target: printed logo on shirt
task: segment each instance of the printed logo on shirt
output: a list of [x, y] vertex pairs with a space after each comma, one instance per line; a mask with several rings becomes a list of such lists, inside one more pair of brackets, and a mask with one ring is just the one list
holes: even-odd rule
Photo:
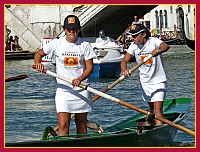
[[[149, 60], [144, 63], [144, 64], [149, 65], [153, 63], [153, 61], [151, 57]], [[142, 61], [147, 57], [149, 56], [146, 55], [141, 55], [140, 58], [141, 62]]]
[[78, 65], [78, 57], [69, 56], [65, 56], [67, 57], [64, 57], [64, 66], [73, 67], [77, 67]]

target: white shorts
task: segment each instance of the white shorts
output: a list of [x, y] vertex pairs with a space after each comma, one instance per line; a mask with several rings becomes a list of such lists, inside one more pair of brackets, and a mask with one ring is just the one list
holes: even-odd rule
[[164, 101], [166, 94], [166, 89], [167, 85], [166, 82], [160, 82], [162, 83], [153, 84], [149, 84], [143, 83], [139, 84], [141, 85], [142, 96], [144, 101], [148, 102], [163, 101]]
[[57, 113], [61, 112], [76, 113], [81, 113], [88, 112], [92, 110], [93, 103], [90, 99], [90, 93], [86, 90], [81, 91], [80, 93], [78, 90], [76, 95], [75, 95], [71, 93], [61, 90], [57, 89], [55, 99], [55, 101]]

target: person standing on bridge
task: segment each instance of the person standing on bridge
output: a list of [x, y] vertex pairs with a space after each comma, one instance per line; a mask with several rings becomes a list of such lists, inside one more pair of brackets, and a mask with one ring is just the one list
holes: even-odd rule
[[[163, 111], [162, 113], [163, 103], [166, 93], [166, 82], [167, 80], [165, 72], [163, 66], [162, 57], [162, 53], [166, 52], [169, 48], [168, 44], [167, 44], [159, 39], [154, 37], [150, 37], [150, 33], [148, 29], [142, 24], [136, 24], [131, 26], [129, 32], [128, 30], [127, 34], [132, 36], [132, 41], [122, 61], [121, 62], [121, 67], [123, 75], [127, 77], [131, 75], [127, 69], [127, 64], [132, 57], [133, 56], [135, 56], [137, 64], [138, 63], [139, 63], [146, 57], [151, 53], [153, 57], [142, 65], [139, 68], [140, 83], [143, 100], [147, 102], [150, 108], [151, 112], [155, 114], [156, 116], [163, 117]], [[155, 122], [157, 126], [161, 125], [163, 123], [160, 121], [155, 119]]]
[[135, 14], [134, 19], [132, 23], [132, 25], [137, 24], [142, 24], [142, 23], [139, 19], [137, 15], [136, 16]]
[[77, 134], [87, 134], [87, 128], [86, 124], [87, 120], [87, 115], [92, 109], [92, 103], [89, 92], [78, 87], [81, 82], [89, 86], [88, 79], [89, 75], [93, 72], [93, 58], [97, 56], [94, 52], [90, 43], [85, 41], [83, 38], [79, 37], [81, 30], [80, 22], [77, 16], [73, 15], [70, 15], [65, 18], [63, 28], [66, 35], [67, 36], [56, 39], [51, 41], [35, 54], [34, 61], [35, 61], [36, 69], [41, 73], [45, 66], [41, 64], [41, 58], [46, 55], [56, 56], [56, 72], [58, 75], [62, 75], [67, 77], [72, 80], [72, 84], [71, 84], [59, 79], [57, 79], [55, 100], [58, 119], [59, 129], [58, 136], [65, 136], [69, 134], [70, 123], [71, 115], [75, 113], [75, 122], [77, 129]]

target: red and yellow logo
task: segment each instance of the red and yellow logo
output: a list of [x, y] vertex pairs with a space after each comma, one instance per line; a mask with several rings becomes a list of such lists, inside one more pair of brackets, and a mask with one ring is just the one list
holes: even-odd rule
[[78, 57], [65, 57], [64, 62], [64, 66], [78, 66]]
[[[152, 58], [149, 59], [149, 60], [144, 63], [145, 64], [152, 64], [153, 62]], [[142, 61], [148, 56], [144, 55], [141, 55], [140, 58], [141, 62]]]
[[72, 24], [75, 23], [75, 18], [73, 17], [69, 17], [68, 20], [68, 24]]

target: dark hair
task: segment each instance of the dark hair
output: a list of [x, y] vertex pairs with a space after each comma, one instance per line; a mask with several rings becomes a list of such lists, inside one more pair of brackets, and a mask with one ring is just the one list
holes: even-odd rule
[[142, 33], [146, 33], [146, 34], [145, 38], [148, 39], [151, 35], [148, 29], [147, 31], [143, 31]]
[[77, 36], [82, 38], [83, 37], [82, 32], [81, 30], [78, 34], [79, 35]]

